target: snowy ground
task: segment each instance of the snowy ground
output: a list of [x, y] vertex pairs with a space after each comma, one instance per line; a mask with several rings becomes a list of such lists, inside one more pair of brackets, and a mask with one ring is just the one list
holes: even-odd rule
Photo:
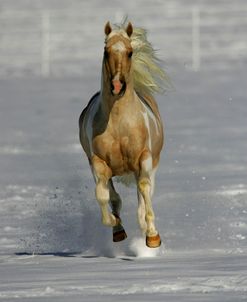
[[242, 267], [247, 260], [246, 256], [229, 256], [209, 255], [205, 256], [173, 253], [163, 258], [142, 259], [125, 257], [117, 258], [86, 257], [69, 255], [49, 256], [9, 256], [2, 259], [1, 269], [6, 272], [0, 286], [1, 292], [1, 301], [83, 301], [91, 302], [100, 301], [105, 302], [116, 301], [206, 301], [229, 302], [246, 301], [246, 269]]
[[[157, 178], [153, 203], [157, 218], [157, 225], [163, 241], [162, 247], [156, 251], [146, 248], [140, 235], [136, 219], [136, 193], [134, 188], [117, 187], [123, 199], [123, 222], [129, 238], [121, 244], [113, 244], [111, 240], [111, 230], [101, 225], [98, 206], [94, 197], [94, 185], [87, 162], [78, 141], [78, 116], [90, 97], [99, 88], [100, 66], [87, 70], [81, 78], [42, 78], [0, 79], [0, 301], [149, 301], [194, 301], [235, 302], [247, 300], [247, 151], [246, 61], [240, 59], [237, 64], [228, 64], [225, 69], [217, 68], [217, 59], [214, 65], [194, 73], [187, 64], [167, 65], [175, 90], [157, 98], [166, 129], [166, 147], [163, 153]], [[162, 49], [162, 40], [157, 48]]]
[[246, 113], [245, 84], [246, 72], [242, 70], [214, 73], [206, 72], [196, 73], [184, 70], [172, 74], [177, 91], [158, 98], [162, 115], [166, 121], [167, 145], [163, 155], [157, 179], [157, 187], [154, 199], [157, 222], [164, 244], [156, 254], [145, 247], [140, 237], [136, 219], [136, 194], [134, 188], [128, 190], [119, 185], [119, 190], [124, 200], [123, 219], [129, 238], [125, 243], [117, 244], [111, 243], [111, 231], [101, 225], [98, 206], [94, 198], [94, 187], [86, 159], [81, 153], [77, 135], [77, 120], [79, 112], [92, 92], [92, 75], [80, 79], [50, 80], [33, 79], [11, 80], [1, 80], [0, 159], [1, 172], [0, 177], [1, 188], [0, 195], [0, 299], [4, 301], [114, 301], [151, 301], [246, 301], [247, 292], [246, 241], [247, 232], [246, 139]]

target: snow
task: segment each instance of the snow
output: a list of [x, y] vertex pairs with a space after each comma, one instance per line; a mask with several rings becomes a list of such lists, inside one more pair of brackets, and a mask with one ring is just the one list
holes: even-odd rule
[[[122, 220], [128, 236], [128, 240], [117, 244], [113, 243], [111, 230], [101, 225], [99, 209], [94, 196], [94, 184], [86, 158], [80, 146], [78, 136], [78, 118], [81, 111], [100, 84], [100, 64], [103, 39], [100, 39], [104, 23], [115, 10], [113, 21], [121, 17], [124, 11], [131, 8], [131, 14], [138, 24], [150, 28], [150, 40], [165, 54], [167, 47], [171, 47], [173, 35], [186, 35], [187, 31], [173, 30], [166, 39], [162, 38], [166, 20], [157, 10], [165, 7], [162, 1], [156, 1], [156, 9], [145, 1], [140, 13], [137, 9], [141, 2], [125, 1], [121, 10], [118, 1], [99, 16], [94, 8], [103, 6], [102, 1], [95, 0], [83, 6], [80, 1], [72, 0], [69, 8], [66, 1], [33, 1], [21, 1], [1, 1], [1, 9], [19, 9], [22, 2], [22, 9], [68, 9], [72, 11], [82, 7], [95, 18], [91, 25], [96, 37], [87, 36], [91, 48], [86, 49], [80, 72], [75, 67], [74, 77], [63, 74], [58, 77], [23, 76], [18, 78], [8, 76], [0, 78], [0, 301], [95, 301], [198, 301], [231, 302], [246, 301], [247, 293], [247, 158], [246, 59], [245, 55], [242, 18], [233, 18], [241, 41], [231, 40], [231, 33], [224, 32], [224, 41], [212, 42], [214, 47], [228, 39], [234, 43], [231, 48], [231, 58], [213, 53], [203, 57], [199, 71], [193, 72], [188, 54], [168, 52], [166, 67], [176, 89], [157, 97], [166, 132], [166, 143], [157, 175], [155, 194], [153, 200], [158, 229], [163, 243], [159, 249], [149, 249], [140, 235], [136, 216], [137, 204], [135, 187], [126, 188], [117, 182], [116, 186], [123, 200]], [[213, 13], [232, 9], [236, 15], [237, 7], [244, 7], [239, 17], [246, 16], [244, 1], [223, 1], [200, 1], [201, 7]], [[194, 1], [167, 1], [169, 18], [174, 18], [175, 10], [186, 8], [184, 15], [195, 5]], [[220, 23], [215, 16], [212, 25], [221, 33]], [[205, 34], [209, 27], [204, 27]]]
[[113, 301], [117, 300], [122, 301], [181, 301], [246, 301], [247, 280], [243, 264], [247, 260], [246, 255], [238, 256], [210, 255], [169, 253], [165, 258], [147, 258], [123, 257], [111, 258], [69, 255], [49, 256], [42, 255], [5, 257], [2, 268], [8, 271], [8, 278], [11, 282], [4, 280], [0, 286], [0, 299], [23, 301], [31, 300], [56, 301]]

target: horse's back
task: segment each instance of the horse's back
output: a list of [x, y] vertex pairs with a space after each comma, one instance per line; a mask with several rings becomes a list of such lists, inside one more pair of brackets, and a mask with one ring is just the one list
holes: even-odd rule
[[83, 124], [83, 122], [85, 118], [85, 116], [92, 104], [93, 103], [95, 102], [98, 97], [100, 93], [99, 91], [93, 95], [87, 105], [83, 110], [79, 118], [79, 125], [80, 131]]
[[88, 119], [90, 115], [90, 108], [92, 108], [92, 107], [97, 100], [99, 96], [100, 92], [96, 92], [92, 97], [85, 108], [83, 110], [79, 118], [79, 122], [80, 140], [82, 146], [84, 150], [88, 156], [89, 158], [90, 150], [90, 145], [89, 138], [87, 132], [87, 127]]

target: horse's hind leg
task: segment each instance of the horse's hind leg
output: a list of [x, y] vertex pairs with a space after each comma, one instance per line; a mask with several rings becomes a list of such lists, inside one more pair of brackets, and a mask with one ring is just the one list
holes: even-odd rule
[[113, 240], [114, 242], [118, 242], [123, 240], [127, 238], [127, 235], [122, 225], [120, 217], [120, 212], [122, 204], [122, 203], [121, 199], [119, 195], [116, 191], [113, 184], [112, 180], [110, 179], [109, 183], [110, 195], [110, 203], [112, 210], [113, 215], [119, 219], [119, 224], [113, 227]]

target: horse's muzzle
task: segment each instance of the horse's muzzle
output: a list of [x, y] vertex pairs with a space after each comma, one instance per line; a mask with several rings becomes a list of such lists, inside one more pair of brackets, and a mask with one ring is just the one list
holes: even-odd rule
[[120, 96], [124, 95], [126, 88], [126, 83], [125, 81], [123, 82], [119, 80], [112, 80], [111, 85], [111, 91], [112, 95], [119, 96]]

